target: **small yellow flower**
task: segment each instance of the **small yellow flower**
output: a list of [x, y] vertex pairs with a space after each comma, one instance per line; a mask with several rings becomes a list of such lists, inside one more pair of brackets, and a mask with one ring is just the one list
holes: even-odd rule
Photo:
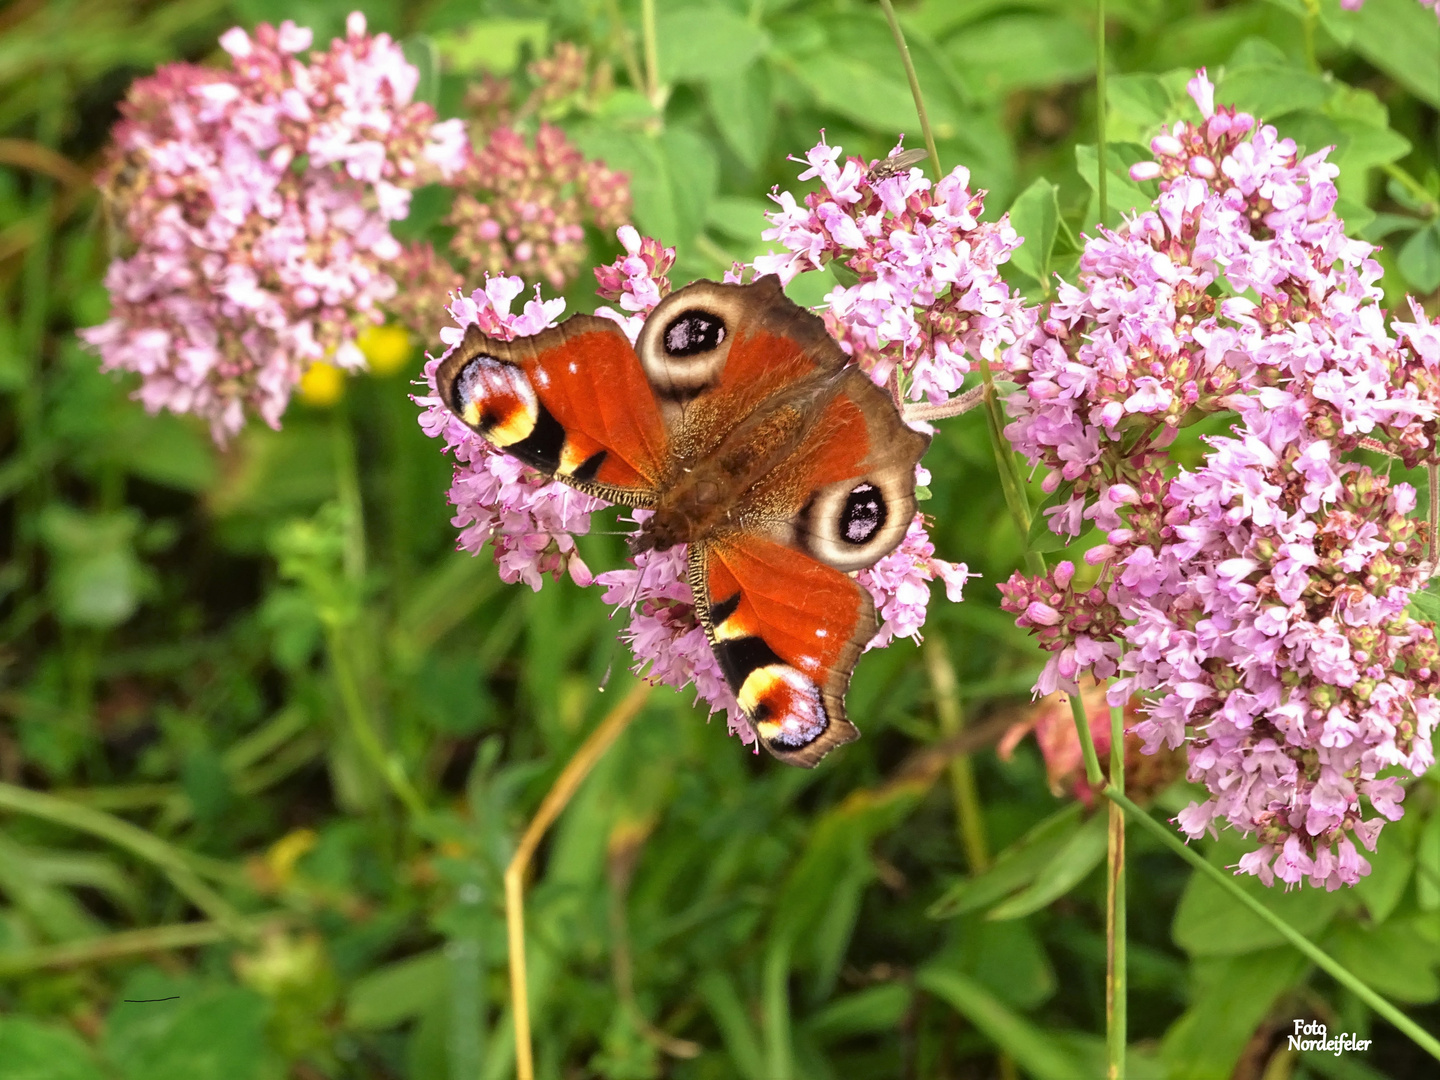
[[265, 862], [275, 881], [282, 886], [287, 885], [293, 875], [294, 868], [299, 859], [315, 847], [319, 838], [313, 829], [299, 828], [288, 833], [272, 845], [266, 853]]
[[356, 344], [364, 355], [373, 374], [380, 376], [386, 376], [396, 373], [404, 367], [412, 355], [412, 347], [409, 332], [399, 324], [388, 324], [383, 326], [367, 326], [360, 331], [356, 339]]
[[345, 376], [341, 369], [326, 361], [315, 361], [306, 369], [297, 387], [300, 398], [310, 405], [319, 408], [333, 406], [344, 393]]

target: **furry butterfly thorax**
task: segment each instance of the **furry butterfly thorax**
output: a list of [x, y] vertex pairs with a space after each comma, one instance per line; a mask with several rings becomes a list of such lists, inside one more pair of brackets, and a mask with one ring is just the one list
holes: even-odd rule
[[893, 399], [848, 358], [817, 317], [786, 298], [778, 278], [768, 275], [747, 286], [698, 281], [665, 297], [648, 316], [633, 347], [618, 323], [580, 314], [536, 335], [501, 342], [472, 325], [438, 368], [437, 383], [444, 406], [494, 446], [563, 483], [613, 503], [650, 510], [631, 546], [637, 552], [687, 545], [688, 578], [699, 618], [730, 687], [766, 749], [789, 763], [811, 766], [832, 749], [859, 736], [845, 714], [843, 697], [857, 658], [877, 628], [874, 601], [853, 576], [898, 546], [916, 513], [914, 472], [930, 438], [906, 425]]

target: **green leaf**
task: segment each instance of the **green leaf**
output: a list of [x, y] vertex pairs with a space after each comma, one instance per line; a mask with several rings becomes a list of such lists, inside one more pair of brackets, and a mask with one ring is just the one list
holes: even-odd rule
[[1056, 854], [1066, 846], [1082, 827], [1081, 816], [1084, 808], [1073, 802], [1038, 824], [999, 854], [992, 866], [983, 873], [957, 883], [932, 905], [928, 913], [933, 918], [947, 918], [989, 906], [1033, 881]]
[[1382, 925], [1400, 902], [1415, 866], [1415, 858], [1404, 835], [1393, 828], [1383, 832], [1378, 842], [1376, 852], [1370, 856], [1371, 873], [1361, 878], [1354, 888], [1355, 894], [1362, 899], [1373, 923]]
[[1161, 1049], [1161, 1059], [1169, 1065], [1168, 1080], [1227, 1080], [1253, 1032], [1269, 1012], [1277, 997], [1300, 979], [1307, 966], [1305, 958], [1289, 947], [1194, 963], [1197, 985], [1186, 1012], [1166, 1032]]
[[1095, 50], [1089, 27], [1072, 18], [1047, 14], [1013, 14], [989, 20], [954, 37], [944, 50], [980, 98], [994, 100], [1019, 89], [1049, 87], [1086, 78], [1094, 72]]
[[419, 80], [415, 93], [415, 100], [434, 105], [438, 102], [440, 73], [440, 56], [438, 48], [433, 38], [426, 34], [416, 34], [406, 38], [402, 43], [403, 52], [407, 61], [417, 68]]
[[1408, 610], [1412, 616], [1418, 619], [1435, 622], [1440, 622], [1440, 593], [1433, 586], [1412, 594], [1408, 604]]
[[1030, 922], [1019, 920], [997, 922], [972, 916], [959, 919], [951, 931], [951, 943], [932, 961], [935, 965], [952, 967], [979, 981], [1007, 1005], [1022, 1010], [1034, 1009], [1053, 996], [1057, 988], [1057, 980], [1044, 946]]
[[1038, 506], [1032, 512], [1030, 528], [1025, 540], [1027, 550], [1046, 553], [1062, 550], [1079, 538], [1066, 534], [1058, 534], [1050, 528], [1051, 517], [1046, 512], [1071, 500], [1075, 485], [1075, 481], [1065, 481]]
[[1330, 82], [1299, 67], [1279, 64], [1257, 64], [1252, 66], [1228, 67], [1216, 87], [1214, 100], [1235, 106], [1267, 122], [1301, 109], [1320, 107], [1331, 95], [1333, 86]]
[[1440, 982], [1434, 970], [1440, 951], [1417, 934], [1413, 921], [1417, 916], [1407, 919], [1392, 919], [1382, 926], [1372, 927], [1348, 920], [1336, 924], [1319, 944], [1337, 961], [1379, 993], [1400, 1001], [1419, 1004], [1440, 999]]
[[765, 1080], [764, 1056], [759, 1036], [749, 1013], [727, 974], [718, 968], [710, 968], [701, 975], [696, 987], [720, 1033], [723, 1042], [732, 1062], [744, 1080]]
[[1398, 261], [1399, 269], [1416, 292], [1427, 294], [1440, 287], [1440, 219], [1411, 236], [1401, 249]]
[[1322, 5], [1322, 23], [1329, 32], [1432, 106], [1440, 107], [1440, 65], [1436, 58], [1436, 20], [1433, 12], [1410, 0], [1369, 0], [1360, 11], [1342, 11], [1332, 5]]
[[769, 41], [765, 32], [734, 11], [719, 5], [707, 7], [693, 7], [661, 12], [656, 21], [656, 36], [660, 77], [665, 82], [685, 82], [702, 81], [743, 71], [763, 53]]
[[825, 50], [795, 61], [795, 73], [813, 96], [817, 105], [864, 127], [885, 133], [918, 132], [919, 128], [912, 95], [904, 82], [877, 71], [863, 60]]
[[836, 999], [807, 1019], [804, 1026], [808, 1034], [818, 1042], [824, 1043], [867, 1033], [895, 1029], [912, 1006], [914, 991], [903, 983], [891, 982], [870, 987]]
[[[224, 985], [208, 985], [192, 980], [176, 981], [147, 969], [127, 980], [122, 997], [133, 1000], [116, 1005], [107, 1019], [103, 1047], [107, 1058], [116, 1066], [123, 1080], [258, 1080], [268, 1069], [265, 1033], [268, 1010], [265, 1000], [250, 990]], [[177, 1000], [145, 1000], [173, 997]]]
[[434, 45], [445, 68], [458, 74], [477, 75], [483, 72], [507, 73], [514, 70], [527, 49], [534, 55], [542, 54], [547, 47], [548, 25], [544, 19], [517, 19], [495, 18], [474, 21], [462, 29], [436, 32], [433, 36]]
[[24, 1017], [0, 1017], [0, 1080], [103, 1080], [103, 1075], [91, 1050], [73, 1030], [57, 1025], [44, 1024]]
[[448, 966], [443, 950], [435, 949], [379, 968], [358, 980], [351, 989], [346, 1002], [345, 1018], [348, 1026], [361, 1030], [380, 1030], [393, 1027], [422, 1013], [435, 998], [445, 992], [448, 984]]
[[57, 615], [64, 624], [110, 628], [128, 620], [138, 608], [141, 596], [151, 582], [150, 573], [135, 555], [134, 542], [140, 517], [133, 509], [94, 515], [58, 503], [47, 506], [40, 516], [40, 533], [54, 561], [49, 584]]
[[1026, 241], [1011, 254], [1011, 264], [1034, 280], [1048, 293], [1051, 288], [1051, 254], [1058, 227], [1059, 211], [1056, 186], [1041, 176], [1016, 198], [1009, 211], [1011, 224]]
[[760, 244], [760, 232], [770, 226], [764, 215], [775, 206], [765, 200], [735, 196], [724, 196], [711, 201], [707, 213], [707, 225], [728, 238], [752, 245]]
[[1177, 119], [1193, 117], [1193, 106], [1185, 90], [1185, 82], [1194, 74], [1183, 69], [1159, 75], [1149, 73], [1111, 74], [1107, 81], [1107, 138], [1115, 143], [1127, 141], [1147, 145], [1162, 127]]
[[916, 983], [949, 1004], [965, 1017], [1000, 1049], [1010, 1055], [1021, 1070], [1036, 1080], [1071, 1080], [1084, 1074], [1078, 1063], [1043, 1030], [1009, 1009], [979, 983], [956, 971], [928, 964], [916, 974]]
[[1440, 813], [1433, 813], [1426, 822], [1417, 844], [1416, 855], [1416, 887], [1417, 903], [1422, 911], [1432, 912], [1440, 909]]
[[753, 64], [741, 69], [723, 72], [711, 77], [706, 84], [711, 116], [725, 143], [748, 168], [757, 171], [766, 160], [774, 129], [775, 113], [770, 72], [764, 64]]
[[681, 247], [687, 245], [704, 224], [709, 202], [718, 186], [719, 170], [715, 152], [701, 136], [686, 128], [668, 127], [659, 137], [593, 122], [578, 126], [571, 134], [578, 147], [589, 157], [602, 159], [609, 167], [629, 172], [635, 220], [641, 232], [667, 245]]
[[[1177, 908], [1172, 930], [1174, 941], [1193, 957], [1227, 956], [1247, 953], [1281, 944], [1284, 940], [1280, 932], [1238, 902], [1206, 875], [1193, 873]], [[1279, 888], [1268, 889], [1253, 875], [1237, 875], [1237, 884], [1283, 918], [1297, 931], [1312, 938], [1331, 921], [1345, 900], [1343, 893], [1307, 888], [1286, 892]], [[1227, 844], [1217, 846], [1229, 856], [1239, 849]], [[1214, 850], [1206, 855], [1215, 862]]]
[[1067, 893], [1088, 875], [1104, 859], [1107, 842], [1107, 820], [1105, 814], [1095, 814], [1085, 822], [1043, 866], [1030, 886], [989, 912], [988, 919], [1005, 920], [1022, 917], [1046, 906]]

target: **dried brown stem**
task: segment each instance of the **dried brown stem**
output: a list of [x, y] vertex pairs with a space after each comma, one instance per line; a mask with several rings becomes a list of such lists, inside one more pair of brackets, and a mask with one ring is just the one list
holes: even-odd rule
[[534, 854], [545, 834], [567, 805], [591, 770], [640, 711], [651, 693], [651, 685], [641, 681], [618, 703], [574, 753], [547, 793], [534, 817], [527, 826], [504, 875], [504, 882], [511, 990], [516, 1057], [517, 1080], [534, 1080], [525, 950], [523, 898], [524, 879]]

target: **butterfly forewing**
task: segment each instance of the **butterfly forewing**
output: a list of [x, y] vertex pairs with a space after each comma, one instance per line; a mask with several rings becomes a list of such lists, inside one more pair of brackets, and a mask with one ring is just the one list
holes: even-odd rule
[[627, 337], [614, 322], [590, 316], [577, 316], [539, 334], [507, 342], [486, 336], [472, 323], [460, 345], [444, 360], [437, 373], [437, 385], [444, 404], [460, 419], [498, 448], [547, 474], [619, 504], [649, 505], [664, 474], [669, 443], [653, 392]]

